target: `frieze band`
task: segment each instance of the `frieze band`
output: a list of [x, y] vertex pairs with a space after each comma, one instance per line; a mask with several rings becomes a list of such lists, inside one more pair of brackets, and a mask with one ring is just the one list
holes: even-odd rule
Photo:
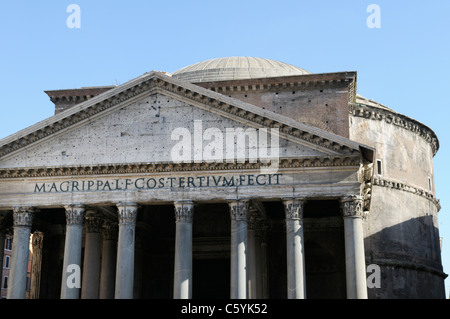
[[280, 178], [283, 174], [249, 174], [243, 175], [227, 176], [222, 175], [214, 176], [208, 176], [166, 177], [152, 178], [152, 177], [132, 179], [114, 179], [82, 180], [70, 180], [59, 182], [35, 183], [34, 188], [34, 193], [57, 193], [80, 192], [102, 191], [135, 190], [151, 189], [170, 188], [192, 188], [215, 187], [257, 186], [276, 185], [280, 185]]

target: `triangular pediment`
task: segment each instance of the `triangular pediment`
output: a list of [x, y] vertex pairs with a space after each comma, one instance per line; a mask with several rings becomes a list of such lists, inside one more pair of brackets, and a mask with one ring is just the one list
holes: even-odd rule
[[[176, 128], [183, 128], [192, 133], [192, 140], [199, 127], [202, 134], [207, 130], [225, 133], [227, 129], [254, 129], [260, 132], [279, 132], [279, 156], [283, 158], [358, 157], [361, 145], [350, 140], [298, 122], [255, 106], [171, 77], [158, 72], [150, 72], [130, 81], [8, 137], [0, 141], [0, 168], [62, 166], [139, 163], [162, 163], [172, 161], [171, 152], [177, 141], [170, 138]], [[195, 145], [191, 153], [195, 154]]]

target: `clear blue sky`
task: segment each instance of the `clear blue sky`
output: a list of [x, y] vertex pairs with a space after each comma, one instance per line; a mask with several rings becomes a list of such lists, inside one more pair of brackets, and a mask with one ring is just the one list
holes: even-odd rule
[[[358, 71], [358, 93], [386, 105], [431, 127], [440, 139], [440, 149], [434, 160], [437, 196], [441, 201], [442, 208], [439, 214], [440, 234], [443, 238], [442, 255], [445, 273], [450, 273], [450, 224], [449, 171], [448, 167], [450, 134], [449, 126], [450, 60], [450, 1], [383, 0], [255, 1], [231, 0], [225, 1], [168, 1], [138, 0], [118, 1], [86, 0], [30, 1], [2, 1], [0, 8], [0, 112], [1, 116], [0, 139], [53, 115], [54, 107], [43, 90], [72, 88], [123, 83], [151, 70], [172, 72], [185, 66], [207, 59], [230, 56], [253, 56], [277, 60], [295, 65], [315, 73], [345, 71]], [[65, 9], [72, 3], [79, 5], [81, 12], [81, 27], [71, 29], [65, 24], [69, 14]], [[370, 14], [366, 10], [370, 4], [377, 4], [381, 10], [381, 28], [368, 29], [366, 21]], [[447, 278], [447, 294], [450, 289]]]

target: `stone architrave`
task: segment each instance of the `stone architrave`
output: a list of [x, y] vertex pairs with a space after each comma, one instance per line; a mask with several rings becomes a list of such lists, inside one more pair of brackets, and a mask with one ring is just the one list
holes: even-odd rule
[[27, 272], [29, 255], [29, 249], [30, 235], [34, 212], [33, 207], [15, 207], [13, 210], [13, 229], [14, 233], [13, 237], [12, 248], [11, 267], [9, 275], [9, 281], [7, 295], [7, 299], [25, 299], [26, 293]]
[[345, 249], [346, 276], [347, 298], [350, 299], [367, 299], [366, 269], [365, 262], [364, 239], [362, 222], [364, 217], [363, 206], [363, 199], [359, 196], [354, 196], [350, 197], [341, 198], [341, 206], [344, 223]]
[[82, 241], [82, 235], [85, 213], [85, 207], [81, 204], [73, 204], [65, 207], [66, 221], [66, 232], [64, 252], [64, 257], [61, 287], [61, 299], [78, 299], [80, 294], [81, 284], [81, 263]]
[[231, 222], [231, 262], [230, 285], [230, 299], [245, 299], [248, 297], [247, 290], [247, 260], [248, 238], [248, 232], [247, 228], [249, 204], [248, 200], [237, 200], [229, 202]]
[[118, 211], [119, 229], [117, 255], [115, 291], [115, 299], [133, 299], [134, 275], [135, 240], [135, 230], [138, 211], [138, 207], [137, 203], [117, 203]]
[[192, 299], [192, 232], [193, 210], [194, 205], [192, 201], [178, 201], [174, 203], [175, 209], [176, 230], [175, 243], [175, 253], [174, 276], [174, 299]]
[[283, 203], [285, 211], [286, 233], [287, 265], [287, 291], [289, 299], [302, 299], [306, 298], [305, 266], [304, 249], [303, 222], [303, 205], [304, 201], [302, 199], [295, 198], [291, 199], [283, 199]]

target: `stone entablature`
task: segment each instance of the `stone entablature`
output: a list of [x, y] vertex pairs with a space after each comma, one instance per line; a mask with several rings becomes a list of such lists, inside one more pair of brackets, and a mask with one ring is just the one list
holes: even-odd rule
[[94, 97], [111, 89], [117, 86], [102, 86], [100, 87], [89, 87], [77, 89], [53, 90], [46, 90], [45, 92], [50, 98], [53, 103], [58, 103], [62, 101], [67, 102], [72, 102], [76, 104], [86, 101]]
[[373, 185], [376, 186], [399, 190], [407, 192], [421, 196], [431, 201], [436, 206], [438, 213], [441, 208], [440, 201], [432, 193], [419, 188], [414, 186], [399, 182], [378, 177], [373, 177]]
[[62, 112], [71, 107], [77, 104], [81, 103], [109, 90], [117, 86], [103, 86], [99, 87], [88, 87], [77, 89], [55, 90], [48, 90], [44, 92], [49, 96], [51, 101], [55, 104], [55, 114]]
[[[226, 171], [233, 170], [261, 169], [261, 163], [186, 163], [180, 163], [166, 162], [164, 163], [140, 163], [89, 165], [72, 166], [46, 167], [14, 168], [0, 169], [0, 179], [34, 177], [71, 176], [86, 176], [95, 175], [149, 173], [178, 172], [222, 170]], [[360, 166], [360, 156], [320, 156], [316, 157], [296, 158], [282, 158], [279, 162], [279, 168], [309, 168], [332, 167]]]
[[439, 148], [439, 141], [435, 133], [427, 126], [413, 119], [401, 114], [385, 109], [375, 107], [364, 104], [357, 103], [357, 104], [349, 104], [349, 113], [353, 116], [360, 117], [372, 120], [385, 121], [386, 123], [401, 127], [411, 132], [420, 136], [429, 143], [434, 155], [436, 154]]
[[[268, 78], [221, 81], [195, 83], [198, 85], [220, 93], [225, 93], [239, 91], [266, 91], [289, 90], [319, 89], [325, 87], [337, 87], [350, 85], [354, 85], [356, 80], [356, 72], [335, 72], [337, 73], [307, 74], [299, 76], [272, 77]], [[355, 97], [353, 94], [350, 100], [352, 103], [355, 99]]]
[[315, 196], [336, 198], [348, 194], [359, 194], [363, 184], [361, 166], [347, 166], [338, 168], [280, 169], [276, 174], [263, 174], [258, 170], [234, 171], [205, 171], [200, 174], [167, 172], [155, 174], [128, 174], [106, 175], [66, 176], [56, 176], [21, 179], [23, 178], [3, 179], [0, 185], [0, 209], [7, 210], [14, 206], [27, 204], [39, 207], [56, 207], [62, 203], [69, 204], [73, 201], [86, 203], [88, 205], [100, 205], [114, 201], [127, 201], [131, 199], [135, 202], [151, 203], [181, 200], [188, 198], [199, 201], [225, 201], [237, 195], [241, 198], [253, 198], [269, 200], [276, 198], [296, 196], [307, 197]]

